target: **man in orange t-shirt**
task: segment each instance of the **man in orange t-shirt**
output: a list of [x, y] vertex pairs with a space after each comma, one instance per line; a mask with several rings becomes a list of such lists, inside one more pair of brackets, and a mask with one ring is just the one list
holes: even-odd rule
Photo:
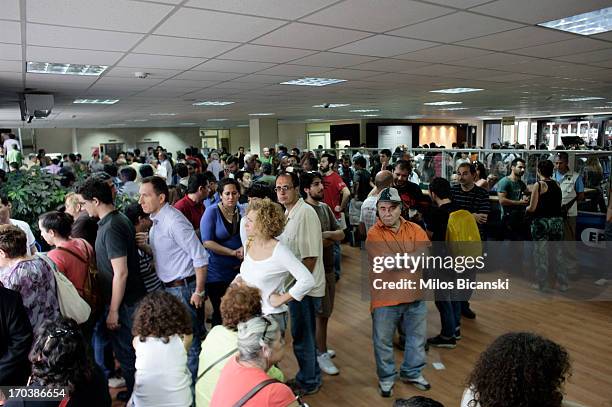
[[391, 397], [397, 374], [393, 349], [393, 338], [398, 322], [402, 325], [405, 336], [405, 344], [404, 358], [400, 368], [399, 377], [404, 382], [413, 385], [421, 390], [429, 390], [431, 386], [421, 373], [426, 363], [426, 321], [427, 309], [426, 304], [422, 299], [422, 293], [419, 287], [422, 272], [411, 268], [410, 256], [426, 255], [430, 243], [426, 233], [419, 225], [402, 219], [402, 201], [396, 188], [387, 188], [381, 191], [377, 201], [378, 221], [368, 232], [366, 247], [371, 267], [370, 276], [371, 304], [373, 324], [373, 344], [379, 382], [379, 392], [384, 397]]

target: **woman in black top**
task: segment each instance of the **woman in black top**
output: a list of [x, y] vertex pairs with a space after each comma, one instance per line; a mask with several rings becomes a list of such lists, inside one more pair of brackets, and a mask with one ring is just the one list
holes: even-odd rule
[[[568, 279], [564, 267], [558, 263], [562, 256], [562, 244], [557, 242], [563, 241], [564, 229], [561, 208], [561, 191], [557, 182], [551, 179], [554, 167], [553, 163], [548, 160], [538, 162], [538, 173], [539, 181], [534, 185], [529, 205], [526, 210], [532, 217], [531, 232], [535, 247], [534, 251], [537, 288], [541, 291], [548, 291], [548, 260], [549, 252], [557, 263], [553, 269], [557, 269], [557, 288], [561, 291], [566, 291], [568, 287]], [[546, 244], [547, 241], [556, 242]]]

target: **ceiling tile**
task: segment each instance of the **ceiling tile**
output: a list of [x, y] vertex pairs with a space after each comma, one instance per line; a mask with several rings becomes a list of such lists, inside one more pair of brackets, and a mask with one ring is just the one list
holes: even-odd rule
[[438, 45], [431, 42], [395, 37], [384, 35], [377, 35], [356, 42], [333, 49], [332, 51], [356, 54], [383, 57], [389, 57]]
[[467, 12], [458, 12], [453, 14], [444, 16], [422, 23], [413, 25], [390, 32], [389, 34], [442, 42], [454, 42], [517, 28], [522, 27], [522, 25], [494, 18], [481, 16]]
[[514, 0], [510, 1], [504, 0], [499, 0], [470, 9], [479, 13], [495, 16], [526, 23], [533, 24], [554, 20], [611, 6], [609, 0], [583, 0], [579, 1], [571, 0]]
[[352, 69], [336, 69], [325, 73], [325, 74], [334, 78], [350, 80], [357, 80], [361, 79], [370, 78], [381, 74], [381, 72], [375, 71], [362, 70]]
[[188, 90], [181, 88], [177, 88], [157, 87], [158, 86], [145, 90], [137, 94], [137, 96], [142, 97], [151, 97], [168, 98], [181, 96], [187, 94]]
[[30, 0], [26, 1], [27, 9], [27, 22], [34, 22], [70, 26], [143, 33], [148, 32], [168, 14], [174, 8], [169, 5], [119, 0], [64, 0], [60, 1], [44, 0]]
[[220, 72], [241, 73], [246, 74], [256, 72], [273, 66], [276, 64], [270, 63], [239, 61], [218, 59], [212, 59], [192, 69], [195, 71], [207, 71]]
[[376, 57], [371, 57], [347, 54], [343, 54], [330, 52], [322, 52], [294, 61], [296, 64], [316, 66], [327, 67], [335, 67], [340, 68], [376, 60]]
[[514, 64], [519, 64], [533, 61], [537, 62], [542, 61], [531, 57], [502, 53], [490, 53], [490, 54], [453, 61], [454, 65], [474, 67], [477, 68], [499, 68], [503, 69]]
[[253, 74], [238, 78], [234, 82], [258, 83], [259, 84], [278, 84], [285, 81], [289, 80], [293, 78], [293, 76], [279, 75], [271, 75]]
[[592, 36], [592, 38], [596, 38], [605, 40], [610, 41], [612, 41], [612, 31], [608, 31], [608, 32], [603, 33]]
[[487, 51], [453, 45], [443, 45], [409, 53], [397, 56], [394, 58], [419, 61], [443, 63], [450, 62], [467, 58], [472, 58], [481, 56], [491, 53]]
[[253, 15], [293, 20], [336, 2], [338, 0], [310, 0], [306, 1], [300, 0], [250, 0], [246, 1], [242, 0], [191, 0], [185, 5], [191, 7], [199, 7], [207, 9]]
[[307, 49], [324, 50], [335, 47], [364, 38], [372, 34], [357, 31], [299, 23], [292, 23], [288, 25], [280, 28], [275, 31], [253, 41], [253, 43], [264, 45], [278, 46]]
[[244, 75], [240, 73], [220, 72], [192, 71], [182, 73], [173, 79], [190, 80], [215, 81], [225, 81], [234, 79]]
[[612, 48], [612, 44], [602, 41], [595, 40], [587, 38], [576, 38], [576, 39], [548, 44], [525, 48], [514, 50], [513, 52], [517, 54], [535, 56], [533, 57], [547, 58], [568, 55], [576, 53], [579, 50], [583, 52], [607, 48]]
[[16, 20], [20, 20], [20, 0], [2, 0], [2, 19]]
[[274, 47], [246, 44], [223, 55], [224, 57], [229, 59], [250, 61], [263, 62], [271, 62], [282, 63], [307, 56], [312, 54], [315, 52], [306, 50], [287, 48]]
[[517, 82], [537, 78], [537, 76], [525, 74], [515, 73], [505, 73], [501, 75], [486, 76], [479, 78], [484, 81], [501, 82]]
[[232, 90], [247, 90], [258, 89], [266, 85], [259, 83], [238, 82], [234, 81], [228, 81], [230, 82], [225, 82], [214, 85], [210, 87], [210, 89], [227, 90], [225, 91]]
[[27, 46], [27, 60], [30, 61], [81, 64], [114, 65], [124, 54], [120, 52], [97, 51], [62, 48], [58, 48], [31, 46]]
[[218, 55], [232, 48], [236, 47], [238, 43], [181, 38], [152, 35], [148, 37], [134, 49], [134, 52], [167, 55], [195, 57], [206, 57], [210, 58]]
[[388, 58], [384, 58], [378, 60], [357, 65], [352, 66], [351, 69], [368, 70], [384, 72], [403, 72], [408, 70], [430, 65], [430, 63], [424, 62], [420, 62], [401, 60]]
[[6, 44], [0, 43], [0, 55], [2, 59], [7, 60], [22, 60], [22, 46], [13, 44]]
[[22, 72], [24, 67], [24, 65], [22, 61], [14, 61], [0, 60], [0, 71], [5, 72]]
[[3, 87], [7, 83], [8, 83], [12, 85], [16, 84], [21, 85], [22, 83], [22, 75], [21, 73], [9, 72], [0, 72], [0, 78], [3, 82]]
[[409, 0], [380, 0], [376, 1], [366, 0], [347, 0], [304, 18], [301, 21], [333, 26], [358, 29], [381, 33], [410, 24], [423, 21], [453, 12], [452, 9], [417, 2]]
[[204, 59], [198, 58], [167, 56], [143, 54], [128, 54], [119, 64], [119, 66], [142, 68], [178, 69], [187, 70], [205, 61]]
[[160, 83], [164, 79], [155, 79], [150, 77], [145, 79], [135, 78], [103, 77], [96, 82], [94, 86], [101, 87], [109, 87], [114, 86], [129, 89], [127, 88], [138, 89], [143, 89], [151, 87]]
[[156, 86], [156, 88], [163, 87], [168, 87], [186, 89], [198, 90], [218, 83], [220, 82], [217, 80], [189, 80], [173, 79], [169, 79], [160, 84]]
[[330, 68], [324, 67], [318, 67], [308, 66], [289, 64], [281, 64], [259, 72], [260, 74], [279, 75], [287, 75], [296, 77], [299, 76], [307, 76], [318, 75], [330, 70]]
[[425, 67], [414, 68], [405, 70], [405, 73], [417, 74], [421, 75], [432, 76], [453, 77], [454, 73], [465, 71], [465, 68], [456, 66], [436, 64], [434, 65], [429, 65]]
[[143, 36], [141, 34], [125, 33], [87, 29], [34, 24], [31, 23], [27, 25], [27, 45], [59, 47], [95, 50], [118, 51], [126, 51], [133, 47]]
[[588, 52], [584, 52], [573, 54], [557, 57], [555, 59], [563, 61], [579, 63], [594, 63], [608, 60], [612, 60], [612, 49], [605, 49], [601, 50]]
[[480, 48], [499, 51], [504, 51], [550, 43], [573, 39], [577, 37], [575, 35], [554, 30], [537, 27], [524, 27], [524, 28], [513, 30], [460, 42], [458, 44]]
[[438, 4], [444, 6], [459, 8], [464, 9], [470, 8], [481, 4], [489, 2], [491, 0], [429, 0], [429, 2]]
[[157, 34], [204, 39], [245, 42], [249, 41], [279, 27], [286, 23], [282, 21], [218, 12], [187, 8], [182, 8], [165, 21], [154, 33]]
[[[21, 44], [21, 25], [19, 22], [5, 21], [0, 22], [0, 42], [6, 43]], [[2, 12], [4, 15], [4, 10]]]

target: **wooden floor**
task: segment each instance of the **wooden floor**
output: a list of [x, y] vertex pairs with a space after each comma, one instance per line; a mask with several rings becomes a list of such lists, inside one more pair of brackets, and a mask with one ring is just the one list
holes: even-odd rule
[[[508, 331], [531, 331], [544, 335], [566, 347], [570, 354], [573, 373], [565, 387], [567, 398], [591, 407], [612, 407], [612, 302], [569, 302], [558, 299], [539, 299], [535, 295], [533, 300], [507, 301], [472, 301], [472, 309], [478, 314], [476, 319], [462, 321], [462, 339], [455, 349], [431, 349], [428, 354], [428, 363], [423, 373], [433, 386], [429, 392], [423, 392], [397, 381], [393, 398], [425, 395], [441, 402], [447, 407], [459, 405], [466, 378], [478, 356], [494, 338]], [[342, 277], [337, 286], [335, 310], [329, 324], [329, 336], [328, 345], [338, 353], [334, 361], [340, 369], [340, 376], [323, 376], [323, 385], [319, 393], [304, 399], [311, 406], [391, 406], [394, 399], [382, 399], [377, 392], [377, 383], [371, 338], [371, 320], [368, 301], [361, 298], [361, 255], [359, 249], [343, 245]], [[440, 333], [439, 315], [433, 303], [428, 303], [428, 337]], [[297, 368], [293, 353], [289, 347], [280, 366], [288, 378], [294, 377]], [[432, 362], [441, 362], [445, 367], [444, 371], [432, 368]], [[401, 352], [396, 350], [396, 358], [399, 367]]]

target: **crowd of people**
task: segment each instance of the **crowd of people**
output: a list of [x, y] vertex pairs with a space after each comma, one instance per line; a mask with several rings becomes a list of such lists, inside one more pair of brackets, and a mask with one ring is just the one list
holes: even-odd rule
[[[339, 375], [342, 368], [332, 361], [336, 352], [328, 346], [327, 326], [333, 314], [337, 283], [342, 277], [342, 241], [363, 242], [370, 258], [383, 254], [415, 252], [418, 246], [448, 239], [448, 229], [458, 211], [469, 214], [461, 219], [480, 241], [490, 239], [491, 191], [497, 195], [501, 209], [502, 239], [534, 241], [539, 254], [534, 289], [550, 291], [544, 241], [575, 240], [577, 201], [584, 199], [585, 180], [597, 177], [569, 170], [567, 153], [561, 152], [537, 160], [537, 181], [527, 185], [522, 179], [529, 164], [518, 154], [500, 155], [508, 170], [503, 172], [494, 153], [486, 164], [463, 152], [456, 155], [451, 181], [442, 177], [442, 160], [449, 156], [435, 150], [414, 155], [404, 149], [374, 151], [363, 148], [337, 157], [332, 151], [300, 152], [298, 148], [264, 147], [261, 157], [255, 153], [212, 151], [206, 156], [195, 146], [174, 155], [160, 147], [108, 156], [96, 149], [87, 163], [74, 153], [48, 162], [44, 150], [17, 168], [37, 166], [62, 178], [71, 189], [62, 208], [41, 215], [38, 225], [47, 253], [40, 255], [30, 225], [11, 218], [9, 198], [0, 197], [0, 285], [0, 367], [0, 385], [68, 388], [68, 406], [110, 405], [108, 386], [127, 388], [115, 396], [130, 406], [163, 406], [302, 405], [302, 397], [317, 393], [324, 383], [323, 375]], [[372, 339], [380, 395], [390, 398], [397, 379], [424, 392], [432, 387], [422, 372], [427, 363], [427, 347], [455, 348], [461, 337], [461, 318], [476, 318], [466, 298], [435, 297], [441, 320], [441, 334], [426, 338], [427, 306], [419, 290], [406, 290], [394, 296], [371, 293]], [[498, 338], [479, 358], [463, 395], [462, 406], [558, 406], [564, 403], [561, 388], [570, 371], [567, 352], [552, 341], [531, 333], [509, 333]], [[80, 324], [65, 316], [58, 299], [55, 273], [63, 273], [92, 311], [88, 320]], [[289, 328], [298, 371], [294, 378], [287, 378], [277, 365], [285, 355], [285, 335]], [[557, 290], [567, 291], [570, 269], [557, 266]], [[394, 335], [399, 331], [403, 359], [398, 373], [394, 355]], [[435, 401], [420, 397], [394, 403], [409, 406], [438, 405]], [[612, 240], [612, 207], [609, 202], [607, 237]], [[205, 302], [209, 300], [212, 312], [205, 315]], [[423, 278], [420, 273], [412, 273], [407, 279]], [[526, 213], [531, 214], [529, 226], [523, 222]], [[486, 175], [488, 168], [499, 180]]]

